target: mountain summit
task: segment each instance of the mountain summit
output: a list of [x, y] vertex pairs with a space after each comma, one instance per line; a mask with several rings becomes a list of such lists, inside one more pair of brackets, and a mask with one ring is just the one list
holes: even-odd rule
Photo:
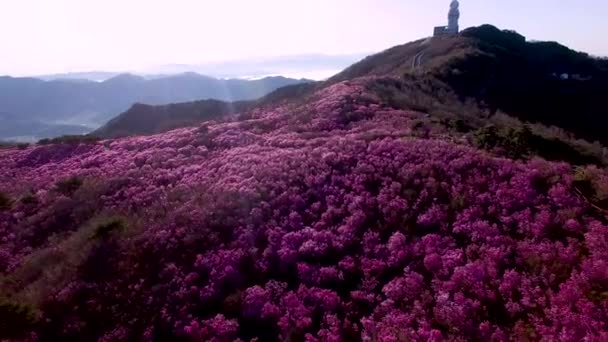
[[467, 29], [457, 36], [424, 39], [389, 49], [355, 64], [331, 79], [329, 83], [367, 76], [387, 76], [403, 78], [407, 82], [413, 80], [434, 85], [428, 95], [434, 97], [439, 89], [453, 93], [460, 101], [471, 100], [484, 107], [492, 114], [500, 111], [523, 120], [561, 127], [583, 138], [607, 143], [608, 132], [607, 109], [604, 105], [603, 85], [608, 84], [608, 60], [595, 58], [583, 53], [574, 51], [554, 42], [531, 42], [516, 32], [496, 29], [491, 24]]

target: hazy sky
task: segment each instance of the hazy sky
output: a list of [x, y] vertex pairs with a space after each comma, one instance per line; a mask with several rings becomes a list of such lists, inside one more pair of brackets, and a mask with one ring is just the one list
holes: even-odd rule
[[[88, 70], [135, 70], [164, 64], [179, 63], [191, 64], [209, 61], [307, 53], [338, 54], [377, 51], [429, 35], [434, 25], [447, 24], [448, 0], [95, 0], [0, 0], [0, 74], [19, 75]], [[461, 27], [490, 23], [500, 27], [514, 29], [532, 39], [556, 40], [576, 49], [603, 56], [608, 55], [608, 19], [608, 0], [461, 0]]]

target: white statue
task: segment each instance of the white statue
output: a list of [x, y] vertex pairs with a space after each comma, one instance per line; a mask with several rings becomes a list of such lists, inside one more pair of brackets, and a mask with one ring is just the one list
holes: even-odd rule
[[458, 0], [453, 0], [450, 5], [450, 10], [448, 16], [448, 31], [453, 34], [457, 34], [459, 31], [459, 23], [458, 23], [460, 15], [459, 7], [459, 3]]

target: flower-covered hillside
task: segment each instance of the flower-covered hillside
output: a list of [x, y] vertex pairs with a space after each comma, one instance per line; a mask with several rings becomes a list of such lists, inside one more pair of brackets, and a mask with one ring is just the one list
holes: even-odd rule
[[[440, 127], [419, 127], [424, 114], [386, 108], [364, 85], [370, 80], [358, 79], [322, 89], [302, 103], [245, 113], [232, 122], [214, 123], [153, 136], [104, 141], [94, 144], [41, 146], [22, 150], [0, 150], [0, 337], [10, 339], [43, 340], [338, 341], [600, 341], [608, 339], [608, 223], [603, 215], [575, 192], [575, 178], [571, 165], [540, 160], [516, 161], [491, 156], [445, 134]], [[593, 170], [601, 181], [602, 171]]]

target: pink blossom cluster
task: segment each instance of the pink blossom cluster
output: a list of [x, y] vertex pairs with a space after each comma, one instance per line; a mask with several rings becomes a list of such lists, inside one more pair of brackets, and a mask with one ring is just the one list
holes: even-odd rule
[[[440, 132], [425, 140], [412, 135], [412, 122], [422, 114], [387, 108], [357, 80], [338, 84], [319, 91], [305, 102], [255, 111], [249, 118], [182, 129], [150, 137], [135, 137], [78, 146], [49, 145], [21, 150], [0, 150], [0, 190], [16, 199], [10, 208], [0, 211], [0, 272], [7, 276], [19, 271], [27, 258], [43, 248], [61, 248], [61, 242], [96, 216], [109, 213], [127, 218], [131, 231], [116, 240], [102, 240], [89, 259], [39, 304], [41, 318], [30, 333], [42, 340], [79, 340], [312, 341], [605, 341], [608, 337], [608, 220], [574, 193], [571, 165], [535, 160], [523, 162], [494, 157], [470, 147], [441, 139]], [[84, 184], [71, 195], [56, 192], [57, 182], [79, 176]]]

